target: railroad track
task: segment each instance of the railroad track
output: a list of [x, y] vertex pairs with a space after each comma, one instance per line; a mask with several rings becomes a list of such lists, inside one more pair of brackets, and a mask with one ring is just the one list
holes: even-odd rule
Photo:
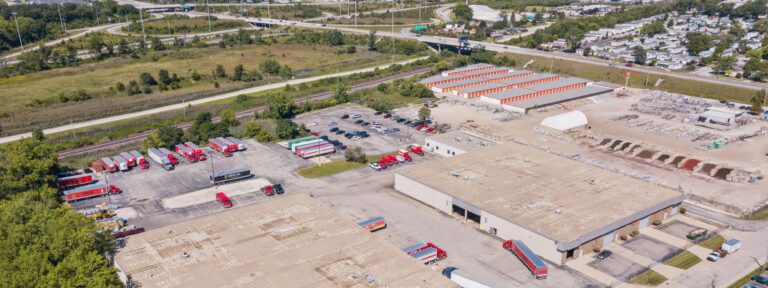
[[[66, 150], [60, 151], [58, 155], [59, 160], [96, 151], [113, 148], [141, 141], [148, 137], [154, 130], [147, 131], [135, 134], [119, 139], [97, 144]], [[433, 67], [425, 67], [410, 71], [383, 77], [355, 84], [349, 88], [352, 92], [364, 89], [372, 88], [379, 84], [391, 81], [398, 79], [405, 78], [430, 71]], [[249, 117], [256, 113], [267, 109], [267, 105], [264, 105], [236, 112], [235, 114], [238, 119]], [[320, 100], [332, 97], [333, 91], [329, 91], [315, 94], [309, 97], [310, 101]], [[183, 129], [188, 129], [192, 124], [192, 122], [183, 122], [174, 126]], [[308, 98], [301, 98], [294, 99], [295, 104], [304, 103]], [[220, 121], [218, 116], [211, 119], [215, 122]]]

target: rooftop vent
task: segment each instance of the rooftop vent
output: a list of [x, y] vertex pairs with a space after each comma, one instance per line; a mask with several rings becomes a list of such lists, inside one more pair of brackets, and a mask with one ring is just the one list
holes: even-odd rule
[[560, 208], [556, 208], [555, 213], [557, 214], [561, 214], [561, 209]]
[[450, 174], [455, 177], [459, 177], [460, 175], [458, 171], [451, 171], [451, 172]]

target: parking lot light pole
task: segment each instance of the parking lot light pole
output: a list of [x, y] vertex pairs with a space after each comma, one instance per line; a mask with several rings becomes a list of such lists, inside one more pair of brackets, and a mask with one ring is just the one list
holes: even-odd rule
[[215, 184], [214, 177], [215, 173], [214, 166], [214, 154], [212, 149], [208, 149], [207, 152], [208, 152], [210, 156], [209, 157], [211, 165], [211, 175], [212, 187], [214, 190], [216, 186]]

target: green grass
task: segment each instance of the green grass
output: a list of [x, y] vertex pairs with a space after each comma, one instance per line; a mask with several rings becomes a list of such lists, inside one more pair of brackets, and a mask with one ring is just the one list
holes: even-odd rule
[[[158, 34], [165, 35], [169, 34], [169, 28], [172, 35], [179, 35], [185, 33], [194, 33], [209, 32], [208, 20], [207, 17], [199, 17], [191, 18], [184, 16], [169, 16], [159, 19], [147, 21], [143, 24], [146, 34]], [[212, 16], [211, 25], [211, 31], [225, 30], [250, 26], [247, 22], [238, 20], [218, 19]], [[142, 31], [141, 25], [137, 23], [133, 23], [123, 28], [124, 33], [135, 33], [140, 35]]]
[[[703, 81], [697, 81], [665, 76], [652, 75], [648, 76], [651, 89], [707, 98], [729, 100], [746, 104], [757, 92], [751, 89], [724, 85]], [[621, 84], [625, 84], [624, 70], [618, 68], [612, 68], [604, 64], [590, 64], [558, 59], [552, 66], [552, 73], [564, 74], [599, 81], [606, 81]], [[549, 72], [552, 59], [543, 57], [533, 57], [509, 53], [499, 53], [516, 61], [518, 68], [533, 58], [535, 62], [527, 68], [532, 70]], [[646, 74], [642, 73], [632, 73], [628, 86], [636, 88], [645, 88]], [[658, 88], [653, 86], [659, 78], [664, 79]]]
[[751, 278], [755, 276], [760, 274], [766, 270], [762, 267], [759, 267], [735, 282], [730, 284], [727, 288], [740, 288], [744, 285], [751, 281]]
[[702, 261], [701, 259], [692, 253], [684, 249], [682, 252], [662, 263], [670, 266], [675, 267], [686, 270]]
[[632, 284], [648, 286], [656, 286], [668, 280], [667, 278], [655, 271], [650, 269], [630, 279], [626, 282]]
[[722, 244], [726, 240], [722, 236], [718, 234], [714, 234], [709, 238], [703, 241], [698, 244], [700, 246], [708, 249], [713, 250], [720, 248]]
[[748, 220], [763, 220], [767, 218], [768, 218], [768, 207], [764, 208], [763, 208], [753, 213], [746, 217], [744, 217]]
[[347, 162], [345, 159], [331, 161], [331, 162], [300, 169], [298, 172], [299, 175], [305, 178], [318, 178], [331, 175], [340, 173], [365, 167], [371, 162], [376, 161], [380, 159], [382, 155], [372, 155], [367, 157], [366, 163]]

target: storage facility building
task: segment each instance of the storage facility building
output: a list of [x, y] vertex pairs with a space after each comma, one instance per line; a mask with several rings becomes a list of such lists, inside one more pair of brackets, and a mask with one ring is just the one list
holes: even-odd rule
[[472, 19], [480, 21], [493, 22], [497, 22], [502, 20], [501, 12], [484, 5], [469, 5], [469, 7], [472, 11]]
[[540, 108], [588, 97], [595, 96], [612, 92], [613, 88], [596, 85], [590, 85], [583, 87], [556, 93], [514, 102], [510, 102], [502, 106], [504, 109], [515, 112], [524, 114], [533, 109]]
[[130, 278], [135, 287], [273, 287], [290, 288], [323, 287], [458, 287], [453, 282], [407, 255], [384, 239], [377, 237], [308, 196], [303, 194], [277, 198], [257, 204], [251, 205], [156, 229], [130, 237], [116, 255], [115, 263], [123, 282]]
[[429, 136], [425, 139], [425, 144], [423, 147], [426, 151], [445, 157], [452, 157], [464, 154], [477, 149], [490, 146], [494, 144], [492, 141], [472, 135], [466, 133], [461, 131], [453, 131], [445, 133], [431, 136]]
[[533, 148], [513, 143], [505, 143], [453, 157], [438, 159], [399, 171], [395, 175], [395, 189], [404, 194], [447, 214], [457, 214], [464, 217], [465, 221], [473, 221], [479, 224], [480, 229], [502, 239], [521, 239], [530, 249], [541, 257], [558, 265], [583, 256], [620, 238], [677, 213], [677, 208], [683, 199], [683, 195], [676, 191]]
[[543, 83], [560, 79], [560, 76], [553, 74], [546, 73], [536, 74], [531, 73], [522, 77], [518, 77], [513, 79], [508, 79], [500, 83], [505, 85], [499, 86], [490, 85], [484, 86], [475, 86], [459, 89], [454, 92], [456, 96], [467, 98], [475, 98], [483, 95], [507, 90], [517, 88]]
[[563, 132], [586, 128], [588, 124], [587, 116], [581, 111], [576, 110], [568, 112], [559, 114], [544, 118], [541, 123], [541, 126], [547, 129], [551, 129], [556, 131]]

